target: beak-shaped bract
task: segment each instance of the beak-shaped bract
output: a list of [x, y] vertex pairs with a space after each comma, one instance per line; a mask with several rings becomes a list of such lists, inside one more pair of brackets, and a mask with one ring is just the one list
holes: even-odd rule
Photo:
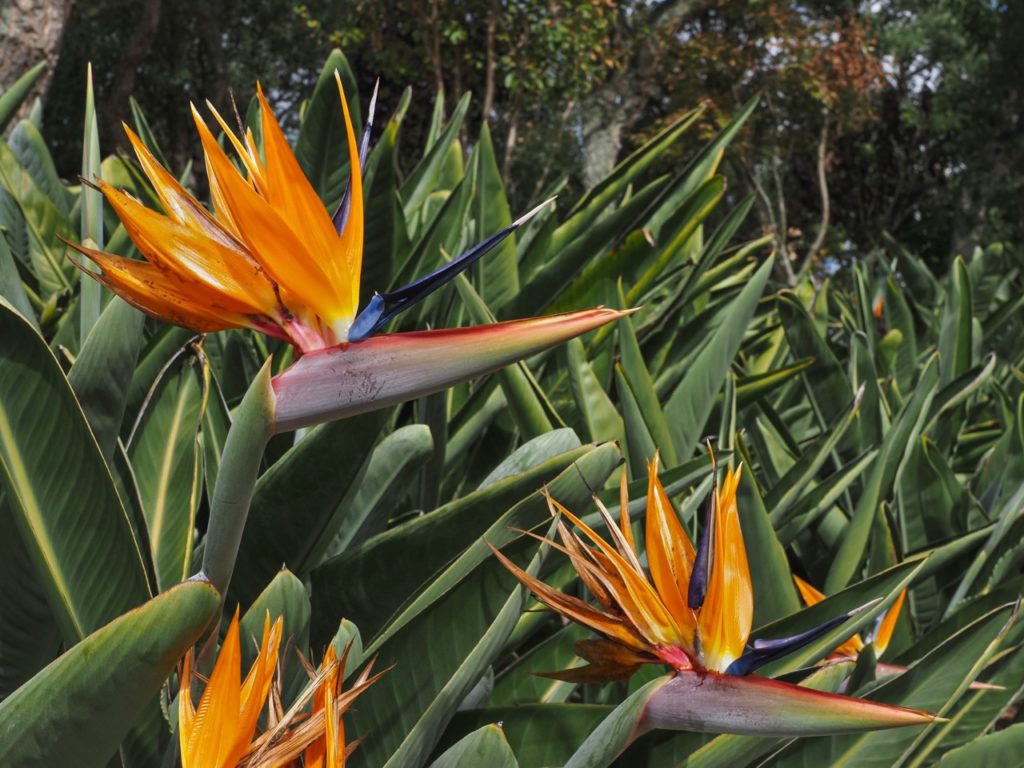
[[575, 650], [589, 665], [546, 675], [576, 683], [626, 679], [645, 663], [662, 663], [676, 670], [676, 677], [654, 694], [643, 716], [650, 727], [767, 735], [815, 735], [924, 724], [935, 719], [930, 714], [818, 691], [747, 674], [762, 664], [807, 644], [850, 616], [846, 613], [815, 629], [787, 639], [748, 641], [753, 615], [753, 591], [736, 499], [741, 472], [729, 470], [720, 487], [716, 484], [699, 549], [695, 551], [657, 475], [657, 460], [650, 462], [645, 535], [647, 570], [637, 552], [625, 496], [618, 524], [598, 501], [611, 541], [607, 541], [554, 499], [548, 499], [552, 514], [566, 519], [558, 522], [559, 542], [543, 540], [566, 555], [597, 604], [559, 592], [523, 571], [492, 547], [495, 556], [546, 606], [602, 635], [602, 639], [579, 642]]

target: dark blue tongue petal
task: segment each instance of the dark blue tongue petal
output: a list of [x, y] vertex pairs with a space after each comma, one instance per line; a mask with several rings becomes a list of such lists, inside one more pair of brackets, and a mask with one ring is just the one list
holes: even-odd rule
[[717, 522], [717, 489], [713, 488], [705, 506], [705, 519], [698, 546], [688, 588], [688, 606], [692, 611], [701, 608], [705, 599], [710, 579], [713, 556], [712, 552], [714, 528]]
[[878, 602], [874, 600], [862, 606], [828, 620], [821, 625], [789, 637], [769, 640], [761, 639], [755, 640], [748, 644], [744, 654], [727, 668], [726, 673], [736, 675], [747, 675], [767, 663], [788, 654], [813, 641], [827, 632], [843, 623], [848, 619]]
[[[359, 152], [360, 170], [365, 170], [366, 161], [372, 129], [379, 86], [379, 78], [375, 84], [373, 92], [368, 109], [367, 117], [360, 143]], [[332, 218], [334, 224], [339, 234], [343, 231], [347, 222], [350, 204], [351, 184], [351, 179], [346, 187], [345, 191], [337, 209]]]
[[349, 331], [348, 337], [350, 342], [360, 341], [369, 337], [396, 315], [414, 305], [450, 281], [498, 245], [552, 200], [547, 200], [503, 229], [474, 246], [456, 258], [434, 271], [395, 291], [375, 294], [368, 304], [355, 319]]

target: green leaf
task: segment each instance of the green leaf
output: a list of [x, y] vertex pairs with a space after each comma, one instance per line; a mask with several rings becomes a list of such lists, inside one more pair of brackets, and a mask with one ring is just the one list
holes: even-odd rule
[[44, 587], [40, 584], [4, 494], [0, 491], [0, 585], [0, 616], [4, 617], [0, 625], [0, 702], [41, 669], [57, 655], [61, 644], [61, 633], [48, 604]]
[[631, 695], [611, 712], [590, 734], [565, 765], [565, 768], [603, 768], [611, 763], [644, 729], [642, 725], [646, 707], [650, 698], [674, 676], [668, 675], [656, 679], [648, 683]]
[[765, 506], [770, 509], [772, 522], [776, 525], [785, 518], [787, 511], [811, 483], [857, 417], [861, 401], [862, 391], [860, 389], [849, 406], [801, 455], [795, 464], [772, 487], [765, 498]]
[[466, 93], [459, 101], [442, 133], [430, 147], [427, 153], [402, 184], [401, 197], [404, 201], [404, 214], [407, 221], [417, 214], [427, 201], [429, 194], [438, 188], [438, 179], [448, 161], [449, 154], [458, 137], [459, 131], [469, 106], [470, 94]]
[[41, 61], [21, 75], [0, 96], [0, 134], [4, 133], [8, 125], [16, 114], [38, 80], [43, 74], [47, 66], [47, 61]]
[[64, 765], [105, 767], [140, 714], [153, 701], [180, 657], [197, 639], [216, 613], [220, 598], [207, 581], [190, 581], [178, 586], [118, 618], [85, 638], [0, 704], [0, 764], [28, 768]]
[[331, 215], [339, 204], [349, 175], [349, 160], [344, 119], [335, 78], [336, 69], [341, 76], [357, 141], [362, 128], [358, 88], [347, 59], [340, 50], [334, 49], [330, 53], [320, 74], [311, 97], [304, 107], [295, 152], [298, 163]]
[[825, 592], [835, 591], [851, 581], [864, 557], [870, 531], [880, 501], [890, 493], [899, 470], [903, 465], [922, 428], [939, 378], [939, 363], [934, 356], [927, 363], [913, 394], [894, 421], [884, 440], [840, 545], [831, 565], [825, 585]]
[[771, 639], [791, 636], [818, 626], [837, 616], [863, 608], [841, 624], [807, 645], [779, 660], [765, 665], [760, 672], [770, 677], [776, 677], [815, 663], [824, 658], [852, 635], [865, 629], [893, 603], [901, 591], [909, 586], [922, 571], [926, 561], [917, 560], [905, 562], [850, 586], [840, 592], [829, 596], [823, 601], [777, 621], [756, 628], [752, 634], [753, 638]]
[[802, 375], [824, 429], [825, 424], [836, 421], [853, 397], [852, 388], [839, 362], [826, 341], [819, 332], [813, 320], [796, 295], [784, 290], [778, 297], [776, 305], [791, 352], [797, 358], [812, 358], [815, 362]]
[[1018, 723], [969, 743], [946, 754], [939, 761], [936, 768], [1003, 768], [1012, 764], [1019, 759], [1024, 750], [1024, 724]]
[[409, 254], [410, 245], [401, 203], [396, 191], [397, 179], [395, 164], [395, 149], [398, 132], [398, 123], [393, 120], [388, 123], [369, 156], [367, 164], [367, 189], [365, 193], [365, 216], [368, 223], [365, 233], [360, 291], [360, 306], [365, 306], [375, 291], [382, 291], [392, 286], [395, 273]]
[[729, 306], [726, 315], [670, 397], [664, 409], [678, 457], [688, 457], [692, 455], [728, 371], [744, 337], [772, 268], [773, 258], [769, 257], [761, 266]]
[[156, 382], [133, 430], [127, 449], [146, 521], [150, 552], [161, 592], [190, 575], [195, 522], [202, 491], [202, 449], [199, 434], [206, 402], [209, 396], [210, 374], [207, 360], [199, 347], [190, 345], [170, 364]]
[[938, 350], [940, 355], [941, 385], [947, 384], [971, 368], [972, 352], [972, 323], [973, 311], [969, 273], [963, 259], [958, 256], [955, 260], [949, 278], [950, 286], [946, 293], [946, 297], [938, 342]]
[[436, 760], [430, 764], [430, 768], [478, 768], [483, 765], [489, 768], [518, 768], [518, 764], [500, 726], [492, 724], [483, 727], [467, 735], [447, 750]]
[[640, 223], [643, 215], [659, 192], [663, 184], [663, 178], [648, 184], [626, 200], [617, 208], [605, 210], [586, 230], [557, 250], [552, 250], [542, 264], [531, 274], [519, 294], [513, 315], [526, 316], [537, 314], [551, 306], [580, 271], [593, 257], [614, 245]]
[[[618, 320], [619, 346], [622, 368], [645, 424], [666, 466], [673, 467], [678, 464], [678, 459], [665, 416], [659, 401], [652, 377], [643, 356], [637, 337], [632, 317], [627, 315]], [[626, 307], [626, 300], [620, 283], [618, 288], [621, 305]]]
[[34, 311], [28, 299], [13, 255], [4, 233], [0, 230], [0, 296], [18, 311], [29, 322], [38, 329], [38, 322]]
[[[474, 199], [474, 240], [478, 243], [512, 223], [512, 218], [496, 158], [488, 124], [484, 122], [481, 126], [479, 142], [474, 150], [474, 161], [478, 163], [476, 195]], [[519, 294], [520, 286], [514, 235], [500, 244], [483, 259], [476, 271], [480, 294], [489, 306], [499, 309]]]
[[621, 440], [623, 435], [623, 425], [622, 418], [597, 378], [590, 364], [586, 358], [583, 344], [578, 338], [569, 341], [565, 346], [565, 350], [570, 387], [577, 407], [587, 428], [587, 433], [592, 441], [599, 442], [610, 440]]
[[754, 609], [754, 626], [760, 626], [798, 611], [800, 606], [784, 549], [776, 536], [750, 467], [746, 467], [741, 477], [737, 497], [737, 505], [755, 594]]
[[[5, 339], [0, 352], [0, 476], [10, 506], [67, 643], [72, 644], [115, 617], [147, 600], [149, 593], [142, 557], [110, 474], [59, 364], [35, 329], [6, 303], [0, 300], [0, 338]], [[58, 444], [51, 441], [54, 434], [62, 435]]]
[[[452, 645], [462, 645], [468, 652], [454, 656], [457, 665], [453, 669], [443, 663], [429, 675], [430, 684], [443, 683], [384, 765], [401, 768], [423, 765], [439, 739], [442, 731], [482, 674], [497, 658], [520, 617], [526, 596], [526, 589], [516, 584], [492, 620], [487, 615], [496, 605], [494, 592], [501, 592], [500, 580], [509, 575], [501, 572], [494, 561], [486, 561], [471, 578], [464, 581], [447, 596], [421, 615], [381, 648], [380, 653], [385, 659], [394, 652], [394, 659], [409, 658], [409, 653], [426, 642], [436, 642], [446, 623], [459, 638]], [[466, 626], [477, 622], [467, 621], [464, 610], [465, 589], [472, 595], [480, 594], [482, 606], [473, 611], [478, 622], [483, 617], [486, 629], [470, 647], [465, 636]], [[397, 701], [396, 713], [404, 721], [408, 721], [410, 714], [418, 714], [414, 697], [411, 701]], [[536, 577], [546, 547], [542, 546], [525, 570]], [[445, 609], [451, 601], [456, 601], [457, 619], [446, 622]], [[397, 673], [387, 680], [399, 690], [404, 687]], [[483, 590], [473, 582], [483, 576]], [[499, 570], [499, 577], [484, 575]], [[416, 686], [417, 692], [425, 692], [422, 686]]]
[[[496, 373], [517, 427], [525, 437], [532, 438], [550, 431], [554, 428], [553, 421], [561, 421], [525, 362], [520, 361], [501, 369]], [[473, 321], [478, 324], [493, 323], [495, 318], [480, 296], [463, 274], [454, 280], [459, 294]]]
[[[87, 66], [85, 111], [81, 177], [91, 183], [100, 178], [101, 170], [101, 160], [98, 128], [93, 89], [92, 67], [90, 62]], [[91, 241], [92, 247], [102, 250], [104, 246], [103, 217], [103, 195], [99, 190], [83, 183], [80, 194], [80, 208], [81, 212], [80, 237], [83, 243]], [[80, 287], [79, 312], [80, 326], [80, 343], [84, 343], [100, 315], [103, 291], [100, 283], [81, 270], [78, 275]], [[83, 264], [94, 270], [95, 268], [87, 257], [80, 255]]]
[[[366, 637], [373, 637], [406, 600], [407, 596], [421, 588], [441, 568], [474, 542], [509, 508], [565, 472], [574, 472], [572, 465], [593, 451], [592, 447], [584, 446], [549, 459], [520, 474], [506, 478], [374, 537], [313, 570], [314, 643], [319, 642], [332, 628], [333, 617], [344, 615], [355, 622]], [[402, 569], [392, 568], [391, 563], [403, 563]]]
[[90, 332], [68, 374], [68, 379], [80, 403], [105, 460], [111, 463], [128, 402], [128, 395], [143, 339], [145, 315], [115, 295], [108, 303]]
[[397, 430], [383, 439], [366, 460], [366, 468], [357, 482], [352, 484], [339, 504], [337, 515], [341, 520], [331, 545], [324, 552], [323, 559], [329, 559], [384, 529], [390, 514], [394, 512], [407, 489], [408, 479], [430, 456], [434, 448], [433, 439], [429, 428], [422, 424], [410, 424]]
[[630, 477], [641, 478], [646, 475], [646, 463], [654, 457], [657, 447], [644, 419], [640, 406], [633, 392], [631, 383], [620, 365], [615, 365], [614, 372], [616, 390], [623, 416], [623, 434]]
[[[374, 446], [386, 417], [386, 411], [378, 411], [315, 427], [259, 478], [252, 501], [252, 507], [242, 540], [229, 600], [247, 607], [283, 564], [303, 579], [330, 545], [342, 524], [339, 509]], [[330, 457], [330, 470], [325, 463], [325, 457]]]

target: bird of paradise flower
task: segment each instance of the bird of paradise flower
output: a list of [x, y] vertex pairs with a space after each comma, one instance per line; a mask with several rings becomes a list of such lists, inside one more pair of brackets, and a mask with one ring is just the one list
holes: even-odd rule
[[164, 320], [202, 332], [245, 327], [291, 343], [301, 358], [274, 379], [276, 431], [283, 431], [374, 409], [439, 390], [499, 368], [617, 319], [622, 313], [601, 308], [465, 328], [374, 336], [393, 318], [445, 284], [500, 243], [540, 209], [542, 205], [433, 272], [398, 290], [378, 293], [357, 313], [365, 228], [362, 178], [376, 96], [371, 102], [366, 129], [358, 147], [340, 77], [335, 73], [344, 119], [351, 172], [342, 204], [331, 216], [305, 176], [261, 88], [258, 92], [262, 139], [262, 154], [251, 131], [236, 133], [211, 105], [210, 111], [244, 169], [239, 171], [195, 106], [192, 111], [205, 156], [213, 212], [197, 201], [153, 155], [131, 128], [124, 129], [164, 211], [157, 212], [101, 179], [95, 181], [145, 260], [126, 258], [81, 244], [67, 243], [96, 266], [78, 266], [137, 308]]
[[[213, 670], [196, 707], [191, 693], [194, 659], [191, 649], [184, 658], [178, 702], [178, 731], [182, 768], [269, 768], [273, 766], [298, 766], [300, 757], [303, 768], [344, 768], [347, 757], [357, 744], [346, 744], [343, 715], [356, 698], [383, 673], [371, 676], [372, 662], [366, 666], [349, 689], [342, 692], [341, 680], [350, 648], [346, 648], [340, 659], [331, 644], [305, 693], [286, 711], [282, 709], [279, 693], [273, 689], [283, 628], [283, 616], [272, 623], [267, 615], [258, 654], [243, 682], [241, 675], [241, 645], [237, 611], [225, 636]], [[266, 730], [257, 735], [258, 720], [266, 712]], [[311, 698], [312, 705], [308, 714], [302, 711]]]
[[852, 616], [847, 612], [814, 629], [785, 639], [748, 641], [753, 619], [753, 587], [739, 518], [737, 494], [742, 468], [727, 471], [723, 482], [713, 490], [699, 544], [695, 550], [657, 475], [657, 459], [649, 463], [645, 535], [646, 569], [634, 538], [625, 488], [618, 522], [597, 502], [612, 541], [605, 539], [554, 499], [548, 498], [551, 513], [556, 517], [560, 542], [542, 539], [548, 545], [568, 556], [582, 583], [594, 597], [596, 605], [557, 590], [525, 572], [492, 546], [495, 555], [545, 606], [599, 634], [601, 638], [577, 642], [576, 652], [587, 665], [546, 675], [571, 682], [584, 683], [627, 679], [645, 664], [665, 664], [676, 676], [658, 702], [648, 702], [648, 723], [681, 729], [760, 735], [814, 735], [927, 724], [937, 718], [929, 713], [823, 692], [753, 675], [755, 669], [807, 644]]

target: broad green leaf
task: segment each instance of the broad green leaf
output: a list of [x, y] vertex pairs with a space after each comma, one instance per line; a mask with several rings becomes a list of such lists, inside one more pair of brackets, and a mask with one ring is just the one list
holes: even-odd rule
[[[258, 596], [242, 617], [239, 627], [242, 640], [242, 670], [249, 669], [255, 660], [258, 648], [258, 640], [262, 635], [265, 620], [275, 621], [279, 617], [283, 617], [280, 664], [283, 678], [283, 700], [287, 706], [309, 680], [296, 654], [309, 658], [310, 601], [304, 586], [295, 575], [283, 568]], [[343, 647], [338, 649], [339, 655], [345, 651]]]
[[535, 272], [531, 273], [519, 294], [515, 306], [514, 316], [528, 316], [538, 314], [552, 305], [564, 290], [591, 258], [614, 245], [641, 222], [643, 214], [659, 192], [665, 179], [661, 178], [651, 182], [625, 201], [617, 208], [607, 210], [577, 237], [557, 250], [553, 250]]
[[219, 596], [206, 581], [190, 581], [178, 586], [100, 628], [75, 645], [0, 705], [0, 764], [28, 768], [61, 765], [103, 768], [108, 762], [141, 713], [152, 703], [180, 657], [198, 638], [218, 610]]
[[[575, 471], [572, 466], [594, 450], [585, 446], [554, 457], [518, 475], [506, 478], [374, 537], [326, 562], [312, 572], [314, 615], [314, 644], [334, 628], [320, 623], [326, 614], [343, 615], [354, 621], [366, 637], [374, 637], [410, 594], [418, 590], [444, 566], [482, 535], [506, 510], [561, 474]], [[402, 563], [402, 569], [392, 568], [393, 563]]]
[[760, 626], [798, 611], [800, 606], [784, 549], [776, 536], [750, 467], [744, 467], [737, 495], [737, 504], [754, 590], [754, 626]]
[[34, 568], [15, 523], [12, 511], [6, 502], [4, 493], [0, 491], [0, 585], [0, 616], [4, 617], [0, 625], [0, 702], [57, 656], [61, 643], [61, 633], [49, 606], [45, 590], [36, 577]]
[[666, 683], [673, 678], [669, 675], [658, 678], [648, 683], [630, 696], [618, 706], [591, 732], [565, 765], [565, 768], [603, 768], [611, 764], [614, 759], [625, 750], [643, 728], [643, 717], [648, 700]]
[[[525, 362], [521, 361], [501, 369], [496, 373], [517, 427], [526, 438], [533, 438], [550, 431], [554, 428], [553, 422], [561, 421]], [[459, 294], [473, 321], [478, 324], [494, 322], [494, 316], [464, 275], [459, 275], [455, 281]]]
[[909, 586], [923, 569], [924, 562], [919, 560], [904, 562], [883, 572], [856, 583], [816, 604], [770, 624], [755, 628], [752, 638], [772, 639], [791, 636], [818, 626], [837, 616], [863, 608], [844, 622], [812, 642], [783, 658], [765, 665], [758, 673], [771, 677], [776, 677], [815, 663], [824, 658], [852, 635], [865, 629], [893, 603], [901, 591]]
[[921, 374], [913, 395], [895, 419], [881, 446], [879, 455], [872, 467], [838, 551], [835, 556], [825, 584], [825, 592], [834, 591], [849, 583], [853, 578], [864, 557], [871, 525], [881, 500], [888, 496], [899, 473], [923, 426], [939, 378], [938, 361], [932, 356]]
[[843, 413], [803, 452], [798, 460], [779, 481], [774, 484], [765, 498], [765, 505], [770, 511], [773, 524], [785, 519], [786, 512], [796, 501], [832, 454], [838, 444], [857, 417], [861, 401], [860, 389], [847, 410]]
[[[485, 121], [481, 126], [479, 142], [475, 148], [473, 161], [478, 162], [476, 195], [474, 201], [474, 241], [480, 242], [512, 223], [512, 217], [498, 166], [488, 125]], [[481, 295], [488, 305], [499, 310], [520, 292], [518, 265], [513, 235], [487, 254], [475, 270]]]
[[362, 124], [359, 94], [355, 79], [347, 60], [341, 50], [335, 49], [330, 53], [320, 74], [309, 102], [304, 105], [295, 154], [301, 168], [327, 208], [329, 213], [333, 214], [341, 199], [349, 174], [349, 159], [345, 125], [335, 75], [336, 70], [341, 76], [349, 109], [358, 142]]
[[428, 427], [422, 424], [412, 424], [400, 428], [382, 440], [366, 460], [366, 469], [357, 482], [352, 484], [339, 504], [337, 515], [341, 520], [331, 545], [324, 552], [323, 559], [329, 559], [384, 529], [389, 515], [397, 509], [407, 490], [408, 479], [430, 456], [434, 448], [433, 438]]
[[161, 592], [190, 575], [196, 515], [201, 501], [203, 455], [199, 435], [206, 403], [209, 397], [210, 375], [208, 363], [200, 348], [193, 346], [185, 349], [165, 370], [155, 384], [134, 428], [127, 449], [145, 515], [150, 553]]
[[796, 295], [785, 291], [779, 294], [776, 305], [792, 354], [798, 358], [812, 358], [815, 362], [802, 374], [809, 393], [820, 417], [822, 426], [835, 421], [853, 398], [853, 391], [833, 351], [818, 331], [813, 320]]
[[548, 460], [581, 447], [581, 441], [574, 431], [568, 428], [560, 428], [552, 431], [528, 441], [519, 447], [490, 472], [478, 485], [476, 490], [481, 491], [504, 479], [519, 475]]
[[617, 393], [623, 417], [623, 432], [630, 477], [636, 479], [644, 477], [646, 473], [646, 463], [654, 457], [657, 447], [645, 421], [639, 404], [633, 392], [631, 383], [620, 365], [615, 365], [614, 372]]
[[945, 754], [937, 764], [937, 768], [1002, 768], [1014, 764], [1024, 752], [1024, 724], [1017, 723], [974, 741]]
[[[621, 365], [648, 430], [666, 465], [672, 467], [678, 463], [678, 459], [665, 416], [658, 399], [653, 380], [645, 362], [637, 337], [632, 317], [624, 316], [618, 321], [619, 347], [621, 358]], [[625, 308], [625, 298], [620, 282], [619, 291], [621, 305]]]
[[38, 321], [28, 298], [12, 252], [6, 238], [0, 232], [0, 296], [4, 299], [34, 326], [38, 329]]
[[[302, 578], [317, 561], [319, 553], [329, 547], [341, 524], [337, 511], [374, 446], [385, 417], [384, 410], [322, 425], [313, 429], [262, 475], [257, 482], [248, 521], [242, 539], [228, 604], [248, 606], [283, 564]], [[337, 619], [341, 613], [334, 613], [331, 619]]]
[[17, 113], [22, 104], [28, 96], [32, 88], [44, 72], [47, 66], [47, 61], [41, 61], [19, 76], [0, 96], [0, 134], [4, 133], [9, 123]]
[[961, 257], [956, 257], [949, 278], [950, 285], [947, 291], [938, 344], [938, 350], [940, 354], [940, 384], [945, 385], [965, 372], [971, 367], [972, 351], [972, 327], [973, 307], [969, 274], [966, 265]]
[[[400, 199], [396, 191], [397, 178], [395, 166], [395, 150], [399, 124], [393, 120], [388, 123], [369, 156], [367, 164], [367, 188], [365, 192], [365, 214], [368, 225], [365, 233], [360, 290], [360, 306], [364, 306], [375, 292], [383, 291], [392, 286], [395, 273], [408, 255], [410, 246]], [[368, 175], [371, 168], [373, 172], [372, 178]]]
[[[59, 364], [35, 329], [9, 305], [0, 300], [0, 338], [5, 339], [0, 352], [0, 475], [9, 505], [67, 643], [74, 643], [115, 617], [145, 601], [150, 596], [142, 556], [109, 471]], [[56, 444], [51, 437], [62, 435]]]
[[745, 334], [772, 268], [773, 258], [769, 257], [729, 306], [726, 316], [694, 361], [688, 372], [669, 398], [664, 409], [678, 457], [691, 456], [733, 360]]
[[569, 341], [565, 346], [565, 351], [570, 386], [577, 408], [581, 414], [589, 436], [592, 441], [599, 442], [610, 440], [622, 440], [623, 428], [622, 418], [596, 376], [590, 364], [586, 359], [583, 344], [578, 338]]
[[445, 166], [452, 147], [455, 142], [469, 106], [470, 94], [467, 93], [460, 99], [443, 131], [433, 143], [424, 157], [404, 181], [401, 188], [401, 197], [404, 202], [404, 213], [407, 221], [419, 213], [426, 202], [429, 194], [436, 188], [437, 181]]
[[[426, 643], [436, 643], [447, 622], [459, 637], [450, 645], [466, 649], [430, 670], [438, 655], [426, 656], [424, 667], [430, 669], [428, 686], [442, 685], [431, 697], [429, 688], [400, 680], [407, 675], [394, 669], [387, 683], [394, 686], [393, 699], [397, 720], [414, 723], [384, 764], [393, 768], [423, 766], [452, 716], [483, 673], [497, 658], [520, 616], [526, 596], [526, 589], [516, 584], [503, 604], [496, 601], [507, 573], [493, 574], [498, 563], [490, 559], [482, 564], [474, 574], [457, 586], [444, 598], [414, 620], [380, 649], [380, 655], [385, 658], [393, 653], [395, 659], [409, 658], [408, 654]], [[466, 617], [465, 607], [466, 589], [471, 597], [479, 594], [481, 606], [472, 612], [477, 616]], [[546, 547], [541, 547], [527, 568], [527, 572], [535, 576], [541, 564]], [[466, 624], [476, 624], [481, 620], [485, 630], [471, 646], [467, 643], [476, 633], [466, 633]], [[456, 614], [445, 622], [446, 609], [450, 601], [456, 601]], [[425, 708], [417, 701], [425, 692], [430, 697]], [[413, 681], [424, 676], [413, 671], [405, 680]], [[412, 687], [420, 696], [410, 696], [406, 689]], [[477, 579], [483, 579], [484, 589], [474, 584]], [[403, 729], [391, 727], [388, 735]], [[500, 607], [491, 619], [489, 613]], [[369, 710], [372, 704], [362, 702]]]
[[68, 374], [68, 378], [106, 461], [111, 462], [126, 410], [129, 390], [142, 344], [145, 315], [114, 295], [107, 304], [84, 343]]
[[548, 768], [565, 765], [575, 750], [612, 710], [611, 706], [575, 703], [565, 704], [526, 705], [510, 707], [498, 707], [464, 711], [456, 714], [449, 728], [449, 732], [463, 733], [493, 723], [500, 723], [501, 728], [517, 759], [519, 768]]
[[487, 725], [469, 734], [461, 739], [430, 764], [430, 768], [478, 768], [483, 765], [489, 768], [518, 768], [519, 766], [500, 726], [496, 725]]

